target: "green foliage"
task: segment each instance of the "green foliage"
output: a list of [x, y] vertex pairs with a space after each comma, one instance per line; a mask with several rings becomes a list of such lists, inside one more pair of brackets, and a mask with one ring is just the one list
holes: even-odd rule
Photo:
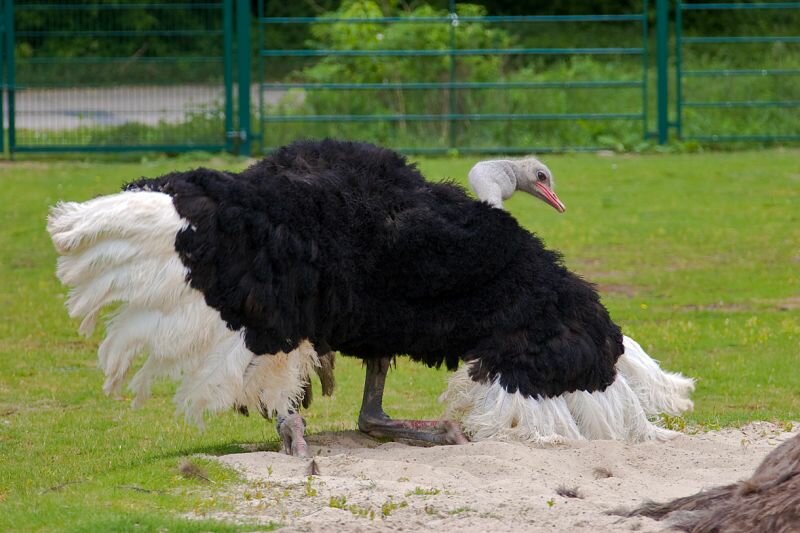
[[314, 480], [313, 476], [308, 476], [304, 484], [304, 492], [306, 497], [315, 497], [318, 493], [317, 489], [313, 487], [313, 480]]
[[633, 12], [641, 9], [642, 4], [641, 0], [572, 0], [568, 1], [560, 0], [552, 0], [548, 2], [539, 2], [533, 4], [516, 0], [480, 0], [480, 4], [484, 6], [492, 15], [529, 15], [534, 9], [537, 14], [548, 15], [553, 14], [562, 15], [594, 13], [599, 14], [613, 14]]
[[[451, 26], [438, 23], [427, 23], [353, 24], [339, 23], [311, 25], [312, 38], [307, 44], [309, 48], [328, 48], [344, 50], [448, 49], [451, 43]], [[407, 81], [412, 78], [416, 81], [446, 81], [449, 75], [450, 59], [447, 55], [427, 58], [411, 57], [384, 58], [356, 57], [349, 58], [327, 57], [302, 72], [301, 76], [309, 81], [330, 82], [380, 82]], [[459, 27], [452, 35], [455, 48], [511, 48], [514, 44], [508, 32], [480, 23], [470, 23]], [[503, 71], [503, 57], [469, 56], [458, 59], [459, 78], [477, 81], [492, 80]], [[384, 16], [381, 8], [373, 0], [351, 0], [329, 16], [348, 18], [372, 18]], [[423, 5], [406, 13], [410, 17], [446, 17], [448, 12]], [[457, 4], [458, 16], [486, 16], [485, 9], [475, 4]]]
[[662, 413], [659, 418], [659, 421], [664, 428], [675, 431], [684, 431], [686, 428], [686, 421], [684, 417], [680, 416], [673, 416], [666, 414]]
[[222, 79], [222, 2], [205, 4], [191, 9], [169, 7], [169, 3], [153, 4], [143, 3], [135, 4], [122, 0], [112, 0], [99, 3], [93, 0], [72, 1], [69, 6], [53, 3], [50, 9], [35, 9], [33, 1], [16, 1], [15, 16], [16, 43], [15, 48], [17, 81], [24, 86], [47, 85], [92, 84], [205, 82]]
[[[349, 511], [356, 516], [367, 518], [374, 520], [376, 516], [375, 510], [368, 506], [362, 506], [355, 504], [348, 505], [346, 496], [331, 496], [329, 502], [329, 507]], [[406, 501], [394, 502], [391, 498], [381, 505], [380, 512], [380, 518], [388, 518], [395, 510], [407, 507], [408, 503]]]
[[385, 518], [389, 517], [395, 510], [404, 508], [408, 506], [408, 503], [404, 500], [400, 502], [394, 502], [391, 498], [385, 502], [381, 506], [381, 517]]
[[[346, 114], [351, 115], [390, 114], [411, 114], [432, 115], [473, 110], [473, 95], [458, 90], [452, 100], [449, 91], [429, 90], [398, 90], [357, 91], [320, 90], [290, 93], [280, 103], [269, 110], [270, 114]], [[288, 80], [315, 83], [358, 83], [443, 82], [451, 79], [449, 56], [402, 57], [327, 57], [290, 75]], [[447, 49], [451, 43], [450, 27], [440, 23], [418, 24], [358, 24], [332, 23], [312, 25], [309, 47], [346, 50]], [[394, 124], [379, 123], [337, 124], [288, 124], [265, 131], [268, 144], [279, 144], [303, 131], [314, 130], [317, 135], [329, 135], [332, 130], [342, 127], [362, 132], [360, 137], [380, 141], [395, 139], [392, 144], [413, 146], [421, 139], [442, 143], [448, 134], [448, 124], [443, 121], [419, 122], [402, 121]], [[490, 28], [483, 24], [469, 24], [454, 33], [454, 45], [463, 48], [505, 48], [514, 46], [507, 31]], [[459, 58], [454, 75], [457, 79], [475, 81], [495, 81], [505, 69], [503, 57], [486, 55]], [[384, 14], [376, 2], [368, 0], [347, 1], [332, 17], [379, 17]], [[446, 12], [423, 5], [409, 12], [407, 16], [420, 17], [446, 16]], [[461, 16], [477, 16], [486, 14], [480, 6], [464, 4], [457, 7]]]
[[373, 521], [375, 517], [375, 510], [371, 508], [354, 504], [346, 505], [346, 497], [342, 496], [340, 497], [332, 496], [329, 503], [329, 507], [349, 511], [355, 516], [364, 518], [368, 518]]
[[347, 501], [346, 496], [342, 495], [343, 496], [331, 496], [329, 502], [329, 507], [334, 508], [341, 509], [345, 509]]
[[415, 489], [406, 493], [406, 496], [425, 496], [438, 495], [441, 491], [440, 489], [432, 488], [427, 489], [420, 487], [415, 487]]
[[[636, 113], [641, 111], [641, 89], [586, 89], [561, 87], [545, 89], [422, 90], [418, 89], [366, 90], [350, 91], [321, 89], [289, 92], [278, 104], [268, 108], [267, 115], [397, 115], [491, 114]], [[626, 148], [641, 141], [642, 125], [634, 121], [578, 120], [547, 120], [524, 123], [504, 120], [482, 121], [458, 121], [452, 126], [447, 120], [379, 122], [320, 122], [282, 123], [277, 127], [265, 127], [266, 145], [279, 145], [299, 136], [349, 136], [402, 147], [447, 147], [452, 140], [457, 146], [564, 146], [622, 144]], [[578, 57], [546, 62], [532, 59], [521, 65], [510, 56], [484, 55], [460, 56], [453, 62], [447, 55], [427, 57], [326, 57], [289, 75], [287, 80], [314, 83], [361, 83], [446, 82], [451, 79], [474, 82], [524, 82], [620, 80], [637, 81], [641, 76], [641, 65], [630, 61], [611, 62]], [[463, 24], [451, 33], [451, 27], [440, 23], [420, 24], [360, 24], [332, 23], [313, 25], [307, 48], [347, 50], [481, 48], [504, 49], [522, 46], [516, 36], [504, 27], [480, 23]], [[351, 0], [329, 16], [345, 18], [375, 18], [385, 14], [376, 2], [369, 0]], [[446, 17], [446, 11], [422, 5], [406, 13], [414, 17]], [[483, 16], [487, 12], [481, 5], [457, 4], [458, 16]]]

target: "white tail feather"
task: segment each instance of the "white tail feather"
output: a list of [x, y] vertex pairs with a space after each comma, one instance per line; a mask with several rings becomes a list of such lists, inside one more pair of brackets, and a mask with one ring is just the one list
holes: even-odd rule
[[202, 363], [191, 372], [185, 374], [174, 398], [178, 411], [183, 412], [187, 420], [201, 427], [203, 426], [203, 413], [208, 412], [218, 412], [233, 407], [243, 387], [244, 375], [248, 366], [256, 355], [246, 349], [243, 337], [237, 333], [223, 338], [202, 358]]
[[118, 393], [122, 383], [127, 375], [132, 363], [136, 356], [144, 351], [146, 344], [141, 337], [130, 339], [126, 339], [127, 342], [114, 342], [119, 339], [112, 337], [106, 337], [98, 349], [98, 355], [101, 362], [101, 366], [106, 377], [103, 387], [104, 392], [109, 395]]
[[187, 224], [182, 220], [173, 206], [171, 197], [165, 194], [156, 192], [124, 192], [100, 197], [82, 203], [70, 202], [61, 202], [51, 209], [47, 227], [57, 251], [61, 254], [69, 254], [74, 253], [104, 238], [114, 238], [144, 244], [148, 249], [160, 239], [166, 239], [171, 246], [174, 242], [176, 233]]
[[135, 393], [134, 406], [140, 405], [149, 395], [153, 382], [161, 376], [182, 381], [174, 398], [179, 411], [189, 420], [202, 425], [203, 413], [228, 409], [235, 403], [256, 407], [260, 405], [272, 412], [285, 415], [300, 395], [310, 372], [318, 362], [314, 349], [306, 342], [291, 353], [257, 357], [246, 348], [241, 333], [229, 330], [217, 311], [207, 306], [201, 293], [190, 288], [187, 282], [187, 271], [173, 247], [177, 233], [189, 225], [177, 213], [168, 194], [153, 192], [124, 192], [80, 203], [60, 203], [51, 210], [47, 225], [55, 247], [63, 256], [59, 258], [57, 274], [63, 283], [72, 287], [67, 305], [71, 317], [83, 318], [79, 331], [90, 335], [102, 307], [114, 302], [122, 303], [108, 325], [105, 338], [98, 349], [99, 364], [106, 376], [104, 391], [109, 394], [119, 391], [138, 354], [149, 355], [128, 386]]
[[129, 382], [128, 387], [134, 394], [134, 398], [132, 402], [132, 408], [140, 408], [150, 397], [152, 385], [157, 379], [162, 378], [169, 379], [175, 381], [181, 380], [184, 374], [194, 372], [196, 367], [203, 362], [198, 358], [193, 358], [186, 360], [159, 359], [154, 357], [148, 357], [145, 362]]
[[519, 393], [507, 393], [496, 379], [492, 384], [476, 383], [469, 376], [469, 365], [465, 365], [455, 373], [440, 400], [446, 403], [445, 417], [461, 421], [464, 431], [475, 440], [495, 439], [524, 441], [540, 445], [552, 444], [568, 440], [599, 439], [614, 439], [635, 442], [650, 440], [664, 440], [674, 437], [676, 433], [660, 427], [647, 418], [662, 413], [677, 414], [693, 407], [689, 395], [694, 388], [694, 381], [681, 375], [663, 371], [632, 339], [624, 337], [625, 352], [618, 361], [615, 381], [603, 391], [566, 393], [554, 398], [526, 398]]
[[635, 391], [645, 413], [650, 416], [661, 413], [665, 413], [673, 416], [693, 409], [693, 403], [689, 397], [695, 388], [695, 381], [680, 374], [662, 370], [656, 361], [646, 354], [639, 344], [625, 335], [624, 340], [625, 351], [616, 364], [618, 371], [626, 377], [631, 387]]
[[126, 302], [136, 306], [168, 310], [173, 308], [191, 289], [186, 282], [186, 269], [174, 253], [172, 258], [156, 258], [136, 261], [129, 265], [118, 266], [78, 285], [71, 292], [66, 305], [72, 318], [93, 314], [106, 305], [117, 301]]
[[664, 440], [674, 437], [675, 433], [657, 426], [649, 421], [640, 406], [637, 396], [629, 386], [624, 376], [619, 373], [614, 382], [603, 391], [589, 392], [581, 391], [565, 394], [566, 402], [584, 437], [593, 440], [609, 439], [636, 442], [652, 440]]
[[164, 243], [162, 239], [154, 242], [147, 248], [120, 239], [110, 239], [98, 242], [90, 248], [77, 252], [72, 255], [62, 256], [58, 258], [57, 277], [66, 285], [74, 286], [91, 279], [104, 271], [127, 264], [131, 264], [134, 260], [157, 257], [168, 257], [174, 255], [174, 243]]
[[151, 359], [174, 359], [181, 369], [181, 364], [202, 356], [211, 350], [221, 337], [231, 334], [216, 314], [203, 303], [202, 296], [195, 292], [190, 292], [184, 299], [182, 306], [167, 314], [160, 310], [129, 306], [125, 306], [109, 321], [106, 336], [98, 351], [99, 363], [108, 378], [103, 388], [107, 394], [117, 391], [136, 355], [142, 352], [148, 352]]

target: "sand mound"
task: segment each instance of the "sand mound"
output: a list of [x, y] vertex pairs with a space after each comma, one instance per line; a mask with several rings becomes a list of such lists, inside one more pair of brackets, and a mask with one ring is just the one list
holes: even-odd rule
[[[484, 441], [461, 446], [423, 448], [397, 443], [380, 443], [355, 432], [317, 434], [307, 439], [322, 474], [308, 479], [309, 461], [271, 452], [236, 454], [219, 457], [220, 461], [241, 471], [248, 483], [235, 489], [236, 510], [216, 518], [239, 521], [278, 522], [285, 525], [284, 531], [376, 531], [380, 530], [481, 532], [488, 531], [663, 531], [664, 525], [645, 518], [622, 518], [604, 513], [619, 506], [632, 507], [647, 499], [662, 501], [748, 476], [769, 451], [792, 435], [772, 423], [755, 423], [740, 429], [730, 429], [694, 435], [682, 435], [671, 441], [630, 444], [614, 441], [590, 441], [539, 449], [518, 443]], [[573, 489], [579, 497], [563, 496]]]

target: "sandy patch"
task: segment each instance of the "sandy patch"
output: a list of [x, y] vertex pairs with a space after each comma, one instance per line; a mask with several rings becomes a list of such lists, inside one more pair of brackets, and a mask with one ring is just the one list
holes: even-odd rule
[[[424, 448], [391, 442], [381, 444], [354, 432], [317, 434], [308, 439], [322, 474], [308, 479], [308, 461], [272, 452], [232, 454], [217, 459], [241, 471], [248, 483], [234, 489], [235, 511], [215, 516], [220, 519], [284, 523], [283, 531], [456, 531], [460, 533], [492, 531], [663, 531], [665, 526], [649, 519], [608, 516], [605, 512], [620, 506], [632, 507], [647, 499], [660, 501], [690, 494], [707, 487], [732, 482], [748, 476], [768, 452], [791, 435], [772, 423], [755, 423], [745, 427], [677, 437], [666, 443], [627, 444], [614, 441], [590, 441], [549, 448], [533, 448], [520, 443], [478, 442], [467, 445]], [[582, 498], [570, 498], [558, 495], [558, 488], [575, 489]], [[612, 473], [606, 478], [598, 469]]]

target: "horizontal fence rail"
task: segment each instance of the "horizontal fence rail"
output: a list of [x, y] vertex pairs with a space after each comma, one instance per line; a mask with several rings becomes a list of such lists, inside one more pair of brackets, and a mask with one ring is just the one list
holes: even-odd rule
[[793, 76], [800, 75], [800, 69], [741, 69], [727, 70], [723, 69], [721, 70], [682, 70], [682, 76], [687, 77], [724, 77], [747, 76]]
[[683, 11], [702, 11], [725, 10], [763, 10], [768, 9], [772, 10], [777, 9], [796, 9], [800, 8], [800, 2], [781, 2], [759, 3], [701, 3], [693, 4], [683, 3], [678, 7]]
[[[443, 115], [449, 120], [493, 121], [502, 120], [602, 120], [612, 119], [641, 120], [643, 114], [631, 113], [537, 113], [521, 114], [483, 113], [481, 114], [451, 114]], [[326, 122], [339, 120], [345, 122], [415, 121], [441, 121], [443, 116], [439, 114], [363, 115], [337, 115], [273, 115], [268, 118], [273, 122]]]
[[328, 24], [345, 22], [349, 24], [378, 24], [399, 23], [408, 24], [431, 23], [445, 23], [457, 26], [460, 22], [480, 22], [503, 23], [510, 22], [514, 23], [527, 22], [604, 22], [637, 21], [641, 20], [641, 14], [605, 15], [550, 15], [528, 16], [461, 16], [452, 12], [449, 16], [433, 17], [416, 17], [412, 16], [398, 17], [387, 16], [383, 17], [268, 17], [259, 16], [258, 22], [265, 25], [274, 24]]
[[355, 57], [359, 56], [374, 57], [397, 56], [458, 56], [481, 55], [576, 55], [580, 54], [591, 55], [640, 55], [644, 52], [644, 48], [536, 48], [525, 49], [441, 49], [437, 50], [421, 49], [387, 50], [339, 50], [329, 49], [307, 50], [260, 50], [261, 57], [309, 57], [328, 56]]
[[600, 88], [619, 87], [643, 87], [643, 81], [627, 81], [600, 80], [596, 81], [544, 82], [417, 82], [351, 83], [285, 83], [281, 82], [273, 83], [264, 82], [261, 86], [268, 89], [287, 89], [296, 88], [319, 89], [346, 90], [399, 89], [408, 90], [422, 90], [443, 88], [452, 89], [485, 89], [508, 88], [563, 88], [567, 87], [584, 88], [596, 87]]
[[[800, 74], [800, 35], [686, 35], [685, 23], [688, 16], [699, 17], [726, 14], [747, 13], [753, 22], [762, 21], [757, 27], [769, 26], [764, 17], [773, 14], [783, 17], [794, 17], [800, 25], [800, 2], [714, 3], [689, 4], [679, 0], [676, 4], [676, 129], [680, 138], [702, 142], [783, 142], [800, 140], [800, 121], [778, 120], [784, 112], [800, 107], [800, 90], [794, 77]], [[744, 65], [739, 68], [692, 68], [696, 64], [702, 64], [711, 49], [720, 50], [719, 45], [729, 45], [731, 58], [744, 46], [757, 46], [765, 62], [784, 63], [770, 66]], [[704, 99], [697, 99], [698, 86], [694, 82], [705, 84], [706, 89]], [[732, 123], [730, 113], [744, 114], [743, 119]]]

